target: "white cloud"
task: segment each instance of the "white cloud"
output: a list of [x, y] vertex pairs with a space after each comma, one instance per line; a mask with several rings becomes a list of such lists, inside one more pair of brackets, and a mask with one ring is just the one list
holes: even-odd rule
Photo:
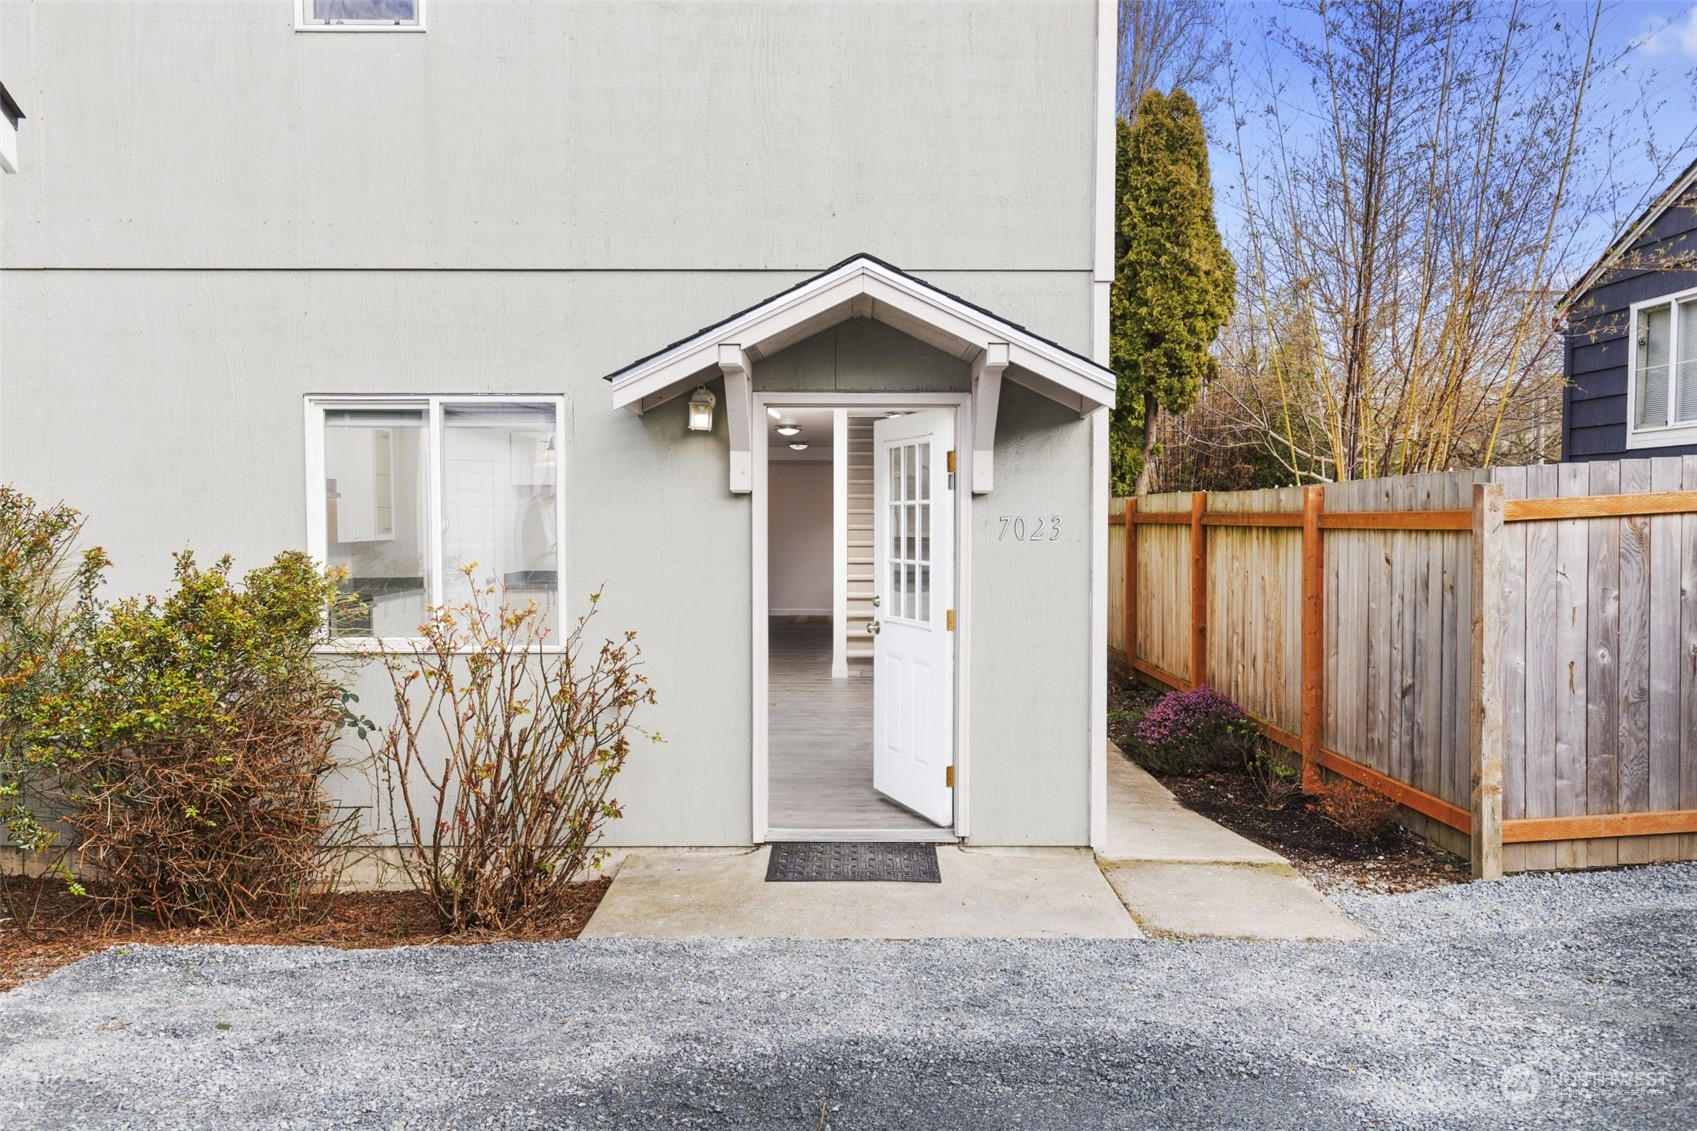
[[1645, 32], [1635, 43], [1650, 56], [1677, 55], [1697, 59], [1697, 6], [1688, 9], [1680, 16], [1664, 20], [1652, 20]]

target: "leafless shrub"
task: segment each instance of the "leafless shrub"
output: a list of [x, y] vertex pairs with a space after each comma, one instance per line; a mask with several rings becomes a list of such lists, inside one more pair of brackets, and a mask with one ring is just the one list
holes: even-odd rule
[[430, 896], [443, 928], [507, 930], [556, 918], [570, 907], [573, 881], [606, 856], [595, 847], [606, 822], [622, 814], [608, 790], [629, 754], [637, 707], [655, 702], [632, 631], [588, 651], [583, 637], [599, 595], [556, 652], [547, 649], [551, 629], [533, 601], [514, 609], [494, 587], [474, 587], [469, 601], [455, 608], [434, 610], [416, 647], [384, 651], [394, 695], [395, 717], [376, 743], [403, 857], [415, 879]]
[[1346, 779], [1339, 779], [1325, 787], [1320, 797], [1318, 809], [1323, 817], [1359, 840], [1374, 841], [1388, 830], [1397, 808], [1397, 803], [1367, 787]]

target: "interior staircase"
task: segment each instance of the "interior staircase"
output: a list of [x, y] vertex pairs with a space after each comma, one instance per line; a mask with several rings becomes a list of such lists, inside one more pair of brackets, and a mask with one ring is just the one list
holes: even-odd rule
[[847, 471], [847, 594], [846, 655], [851, 665], [868, 663], [872, 660], [873, 641], [864, 628], [875, 612], [873, 604], [873, 419], [851, 417], [848, 422]]

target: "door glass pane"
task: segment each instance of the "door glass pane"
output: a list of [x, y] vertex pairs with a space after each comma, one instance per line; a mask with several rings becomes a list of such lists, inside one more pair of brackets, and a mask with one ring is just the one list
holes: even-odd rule
[[888, 557], [892, 560], [900, 560], [901, 522], [902, 505], [898, 503], [894, 503], [889, 506], [889, 536]]
[[919, 446], [918, 453], [919, 464], [918, 469], [918, 491], [917, 498], [927, 501], [930, 497], [930, 443], [923, 443]]
[[930, 568], [928, 564], [921, 563], [917, 567], [917, 586], [918, 602], [917, 619], [923, 622], [929, 622], [931, 616], [930, 607]]
[[916, 611], [916, 589], [915, 566], [909, 564], [904, 566], [904, 602], [902, 616], [908, 619], [913, 619]]
[[1641, 311], [1637, 345], [1637, 376], [1635, 394], [1637, 402], [1637, 424], [1643, 427], [1667, 424], [1671, 334], [1671, 312], [1668, 305]]
[[917, 540], [918, 534], [916, 515], [917, 505], [910, 503], [905, 506], [905, 534], [903, 550], [903, 556], [905, 560], [917, 560], [918, 554]]
[[901, 466], [901, 447], [892, 445], [889, 450], [890, 466], [888, 484], [889, 499], [893, 502], [900, 500]]
[[904, 450], [904, 460], [903, 499], [910, 500], [916, 498], [915, 478], [917, 470], [916, 454], [914, 445], [905, 445]]
[[443, 422], [442, 487], [444, 603], [451, 607], [467, 600], [473, 586], [495, 588], [492, 600], [520, 610], [532, 599], [543, 610], [544, 622], [557, 635], [558, 543], [555, 495], [558, 456], [553, 405], [468, 404], [446, 407]]
[[930, 563], [930, 504], [921, 504], [918, 508], [918, 521], [919, 541], [917, 559], [923, 563]]
[[425, 617], [430, 587], [426, 530], [427, 410], [326, 410], [324, 441], [327, 564], [348, 571], [344, 589], [357, 595], [365, 607], [359, 614], [339, 618], [331, 630], [338, 636], [415, 636]]
[[1678, 344], [1679, 360], [1675, 399], [1676, 419], [1682, 422], [1697, 421], [1697, 300], [1679, 304]]

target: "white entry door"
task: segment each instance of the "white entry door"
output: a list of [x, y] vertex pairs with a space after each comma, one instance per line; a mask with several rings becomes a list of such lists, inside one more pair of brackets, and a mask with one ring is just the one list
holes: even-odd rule
[[944, 827], [953, 824], [953, 717], [954, 498], [947, 458], [954, 447], [954, 411], [935, 410], [882, 419], [874, 424], [874, 618], [866, 627], [874, 636], [874, 787], [880, 794]]

